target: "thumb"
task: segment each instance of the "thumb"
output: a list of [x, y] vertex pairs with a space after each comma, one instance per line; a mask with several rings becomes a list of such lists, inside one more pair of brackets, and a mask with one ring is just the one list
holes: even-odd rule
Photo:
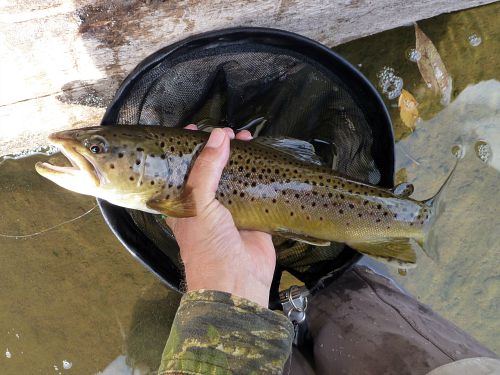
[[216, 191], [218, 187], [222, 172], [226, 164], [229, 157], [229, 151], [230, 140], [226, 132], [223, 129], [217, 128], [212, 131], [206, 144], [201, 152], [196, 159], [189, 175], [187, 183], [188, 189], [192, 191], [197, 207], [202, 210], [214, 200]]

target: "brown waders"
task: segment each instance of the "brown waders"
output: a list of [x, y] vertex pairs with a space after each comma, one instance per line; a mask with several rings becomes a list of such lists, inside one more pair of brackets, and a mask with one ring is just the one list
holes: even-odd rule
[[285, 367], [284, 374], [298, 375], [305, 374], [350, 374], [389, 375], [394, 374], [423, 375], [440, 366], [466, 358], [477, 357], [498, 358], [496, 354], [487, 349], [470, 336], [401, 290], [390, 280], [363, 266], [355, 266], [333, 283], [313, 296], [309, 296], [308, 319], [308, 337], [298, 351], [295, 347], [290, 361]]

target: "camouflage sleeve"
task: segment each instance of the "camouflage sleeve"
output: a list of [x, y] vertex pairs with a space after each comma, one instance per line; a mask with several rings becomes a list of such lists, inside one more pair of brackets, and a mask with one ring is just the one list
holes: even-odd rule
[[204, 290], [187, 292], [181, 300], [163, 355], [159, 374], [280, 374], [291, 351], [294, 327], [283, 314], [271, 311], [245, 299], [224, 292]]

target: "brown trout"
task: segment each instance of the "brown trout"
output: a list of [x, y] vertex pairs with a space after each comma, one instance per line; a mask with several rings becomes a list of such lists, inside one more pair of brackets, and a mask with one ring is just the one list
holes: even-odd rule
[[[416, 262], [415, 248], [423, 242], [435, 215], [434, 197], [426, 201], [417, 201], [408, 197], [413, 191], [412, 185], [404, 183], [391, 190], [377, 187], [341, 176], [320, 163], [315, 155], [313, 146], [306, 142], [288, 138], [272, 138], [262, 137], [247, 141], [232, 140], [230, 158], [222, 174], [216, 197], [231, 213], [238, 228], [260, 231], [316, 245], [328, 245], [331, 241], [342, 242], [365, 254], [391, 262], [396, 266], [408, 268]], [[52, 134], [49, 138], [73, 164], [71, 168], [42, 163], [36, 165], [37, 172], [63, 187], [76, 192], [101, 198], [119, 206], [175, 217], [187, 217], [196, 215], [196, 208], [188, 191], [184, 188], [191, 166], [208, 138], [206, 132], [154, 126], [103, 126], [64, 131]]]

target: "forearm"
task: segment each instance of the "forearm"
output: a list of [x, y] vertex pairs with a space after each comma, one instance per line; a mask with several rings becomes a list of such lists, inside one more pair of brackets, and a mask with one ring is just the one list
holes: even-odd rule
[[201, 290], [186, 293], [183, 297], [174, 321], [171, 332], [164, 351], [159, 374], [214, 374], [239, 373], [280, 374], [291, 351], [293, 335], [293, 326], [282, 314], [274, 312], [248, 300], [222, 292]]

